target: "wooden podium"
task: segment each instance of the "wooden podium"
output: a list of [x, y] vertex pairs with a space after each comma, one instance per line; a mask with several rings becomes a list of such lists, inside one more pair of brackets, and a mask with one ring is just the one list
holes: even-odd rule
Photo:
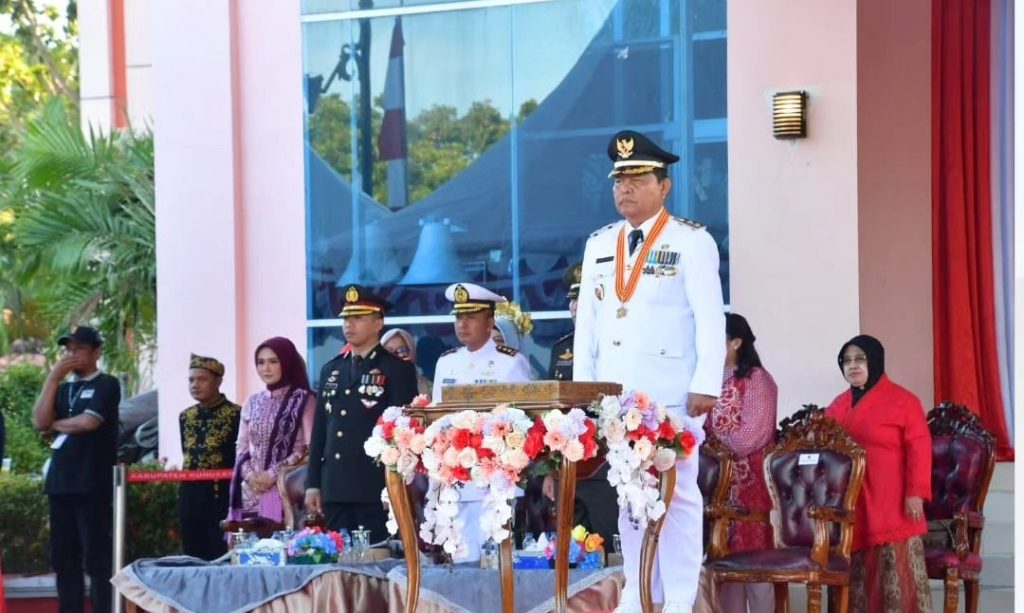
[[[442, 388], [442, 402], [432, 407], [407, 409], [407, 415], [421, 418], [427, 424], [446, 415], [465, 410], [488, 412], [497, 404], [508, 403], [524, 411], [532, 417], [554, 409], [566, 411], [576, 407], [585, 408], [602, 395], [621, 394], [621, 385], [615, 383], [593, 382], [536, 381], [527, 383], [459, 385]], [[563, 460], [559, 469], [560, 486], [557, 504], [557, 532], [555, 570], [555, 613], [566, 613], [569, 568], [568, 553], [574, 514], [574, 498], [577, 473], [587, 477], [600, 467], [601, 461], [576, 463]], [[407, 490], [401, 476], [391, 471], [386, 471], [388, 493], [398, 523], [408, 569], [408, 590], [405, 613], [414, 613], [418, 603], [420, 580], [420, 562], [417, 537], [418, 529], [413, 518]], [[648, 526], [641, 555], [641, 598], [646, 611], [651, 611], [650, 578], [661, 520]], [[514, 590], [512, 556], [514, 544], [511, 537], [500, 543], [499, 564], [501, 579], [503, 613], [514, 613]], [[662, 494], [670, 497], [675, 476], [673, 468], [662, 478]]]

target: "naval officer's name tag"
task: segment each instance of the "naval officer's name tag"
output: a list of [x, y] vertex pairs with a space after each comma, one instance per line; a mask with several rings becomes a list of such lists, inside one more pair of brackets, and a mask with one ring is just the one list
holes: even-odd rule
[[95, 390], [92, 388], [88, 388], [90, 389], [83, 390], [80, 396], [81, 399], [89, 399], [93, 398]]
[[811, 465], [818, 465], [820, 453], [800, 453], [798, 459], [798, 466]]

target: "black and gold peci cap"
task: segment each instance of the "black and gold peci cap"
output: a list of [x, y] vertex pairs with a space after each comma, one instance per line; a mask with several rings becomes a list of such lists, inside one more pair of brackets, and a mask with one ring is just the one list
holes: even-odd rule
[[191, 354], [189, 365], [189, 369], [204, 369], [217, 376], [223, 376], [225, 372], [225, 367], [221, 362], [211, 357], [200, 356], [195, 354]]
[[470, 313], [487, 310], [494, 310], [496, 304], [507, 302], [505, 298], [478, 285], [470, 283], [457, 283], [449, 286], [445, 292], [445, 298], [454, 304], [451, 314], [456, 315], [466, 313]]
[[567, 289], [568, 299], [573, 300], [577, 299], [579, 295], [582, 273], [582, 262], [578, 262], [566, 269], [563, 278], [563, 282]]
[[669, 165], [679, 161], [679, 156], [664, 150], [646, 136], [638, 132], [630, 130], [623, 130], [614, 135], [609, 143], [607, 151], [609, 157], [613, 163], [613, 168], [608, 176], [613, 177], [621, 175], [638, 175], [652, 172], [657, 169], [664, 169]]
[[361, 285], [349, 285], [345, 292], [345, 303], [339, 315], [341, 318], [366, 315], [377, 313], [382, 315], [392, 308], [391, 303]]

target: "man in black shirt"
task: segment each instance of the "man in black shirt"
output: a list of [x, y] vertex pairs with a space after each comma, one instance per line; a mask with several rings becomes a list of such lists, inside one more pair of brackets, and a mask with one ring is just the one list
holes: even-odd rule
[[[51, 370], [33, 410], [33, 419], [36, 429], [53, 436], [51, 462], [46, 476], [45, 489], [48, 496], [51, 539], [51, 563], [55, 570], [60, 611], [78, 613], [84, 610], [83, 556], [86, 570], [90, 577], [92, 610], [97, 613], [110, 611], [112, 606], [110, 578], [112, 574], [112, 513], [113, 467], [116, 462], [116, 443], [118, 431], [120, 387], [117, 379], [98, 370], [102, 339], [94, 328], [79, 326], [57, 341], [64, 349], [64, 355]], [[62, 382], [69, 373], [74, 375], [70, 382]]]

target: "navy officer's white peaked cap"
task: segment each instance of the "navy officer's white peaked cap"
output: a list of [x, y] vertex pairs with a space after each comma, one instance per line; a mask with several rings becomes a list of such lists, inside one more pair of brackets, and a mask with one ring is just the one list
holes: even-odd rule
[[507, 299], [479, 285], [469, 283], [457, 283], [449, 286], [445, 292], [445, 298], [454, 304], [452, 314], [471, 313], [486, 310], [494, 310], [496, 303], [506, 303]]

